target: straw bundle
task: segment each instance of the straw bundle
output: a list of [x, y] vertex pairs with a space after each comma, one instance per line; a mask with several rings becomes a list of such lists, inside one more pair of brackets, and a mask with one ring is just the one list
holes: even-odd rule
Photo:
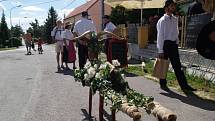
[[175, 114], [170, 110], [164, 107], [158, 103], [157, 102], [153, 102], [151, 103], [147, 106], [147, 110], [148, 110], [160, 121], [176, 121], [177, 118], [176, 114]]

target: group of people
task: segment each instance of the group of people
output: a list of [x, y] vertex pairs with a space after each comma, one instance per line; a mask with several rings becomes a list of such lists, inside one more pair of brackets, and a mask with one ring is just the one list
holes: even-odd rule
[[[82, 18], [74, 24], [74, 26], [73, 28], [71, 24], [68, 24], [64, 27], [62, 22], [59, 20], [56, 22], [57, 26], [55, 27], [51, 33], [52, 38], [56, 45], [55, 49], [56, 53], [57, 67], [58, 71], [62, 69], [67, 69], [71, 69], [68, 67], [68, 63], [73, 63], [73, 69], [76, 69], [75, 60], [76, 62], [76, 52], [74, 44], [76, 42], [77, 47], [78, 51], [79, 68], [82, 69], [86, 63], [88, 58], [88, 52], [87, 41], [91, 38], [87, 37], [83, 37], [75, 41], [74, 40], [73, 38], [77, 37], [83, 34], [88, 31], [94, 32], [96, 33], [97, 32], [96, 27], [94, 23], [90, 18], [89, 20], [89, 16], [88, 12], [84, 11], [83, 13], [82, 11]], [[110, 19], [108, 15], [106, 15], [102, 18], [104, 18], [105, 27], [104, 30], [106, 31], [113, 32], [116, 28], [116, 27], [111, 21], [110, 23]], [[106, 45], [104, 46], [109, 46], [107, 45], [108, 41], [108, 36], [106, 36]], [[66, 68], [64, 66], [64, 62], [66, 67]], [[60, 64], [60, 60], [61, 58], [61, 62]]]
[[[33, 39], [32, 40], [32, 36], [31, 33], [26, 32], [28, 33], [24, 35], [23, 34], [23, 38], [25, 42], [27, 53], [26, 55], [31, 55], [32, 54], [31, 51], [31, 47], [36, 53], [35, 44], [35, 43]], [[39, 42], [37, 42], [38, 44], [38, 50], [39, 54], [42, 54], [43, 50], [42, 47], [43, 42], [41, 38], [40, 37], [37, 41]]]

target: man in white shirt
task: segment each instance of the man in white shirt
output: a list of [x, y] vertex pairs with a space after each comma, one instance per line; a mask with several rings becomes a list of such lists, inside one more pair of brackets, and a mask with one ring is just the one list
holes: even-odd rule
[[[179, 56], [178, 47], [179, 40], [178, 37], [179, 32], [178, 29], [178, 21], [176, 17], [174, 15], [173, 17], [173, 12], [177, 9], [173, 0], [167, 0], [165, 3], [164, 10], [165, 8], [165, 13], [163, 17], [160, 18], [157, 24], [157, 32], [158, 30], [157, 39], [157, 45], [159, 56], [159, 58], [167, 59], [169, 58], [175, 73], [179, 84], [182, 90], [192, 91], [196, 91], [197, 90], [188, 85], [184, 72], [183, 73], [182, 68]], [[166, 84], [168, 84], [167, 83], [166, 79], [160, 79], [160, 83], [161, 89], [168, 91], [169, 91], [169, 89]]]
[[[108, 15], [104, 15], [103, 19], [104, 23], [104, 31], [106, 31], [114, 33], [115, 29], [116, 31], [116, 26], [110, 21], [110, 17]], [[111, 39], [110, 35], [105, 35], [105, 51], [106, 55], [108, 52], [108, 48], [110, 37]]]
[[[84, 11], [83, 13], [82, 11], [82, 19], [81, 19], [75, 23], [73, 32], [75, 37], [79, 36], [88, 31], [92, 31], [97, 32], [96, 29], [95, 25], [94, 25], [93, 21], [88, 19], [88, 12]], [[86, 63], [88, 55], [88, 49], [86, 44], [88, 43], [86, 41], [90, 39], [85, 38], [81, 38], [83, 39], [78, 40], [77, 45], [78, 43], [78, 49], [79, 63], [79, 67], [82, 69]]]
[[[60, 69], [60, 64], [59, 62], [60, 58], [60, 54], [62, 57], [63, 53], [63, 47], [64, 41], [62, 35], [63, 31], [64, 31], [62, 27], [62, 23], [59, 19], [56, 23], [57, 25], [52, 31], [51, 33], [52, 39], [55, 43], [56, 41], [56, 45], [55, 50], [57, 54], [56, 57], [57, 63], [57, 67], [59, 71]], [[61, 68], [64, 68], [62, 58], [61, 59]]]

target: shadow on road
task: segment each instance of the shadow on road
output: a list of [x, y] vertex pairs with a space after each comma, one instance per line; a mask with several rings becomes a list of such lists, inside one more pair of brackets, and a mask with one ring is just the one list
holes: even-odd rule
[[215, 111], [215, 101], [206, 99], [204, 99], [196, 95], [195, 93], [191, 92], [185, 92], [186, 96], [181, 95], [176, 93], [172, 91], [167, 92], [169, 93], [159, 93], [162, 95], [172, 98], [178, 99], [182, 101], [182, 102], [199, 108], [210, 111]]
[[139, 75], [133, 74], [135, 73], [124, 72], [127, 78], [128, 77], [137, 77]]
[[112, 116], [109, 114], [104, 110], [104, 117], [108, 120], [103, 120], [106, 121], [112, 121]]
[[60, 70], [55, 73], [58, 73], [66, 75], [74, 76], [74, 71], [70, 69], [69, 70], [63, 69], [65, 70]]
[[85, 117], [82, 121], [97, 121], [95, 120], [97, 119], [93, 120], [94, 117], [90, 117], [89, 114], [86, 109], [81, 109], [82, 112]]
[[128, 60], [128, 64], [141, 64], [143, 62], [139, 60], [138, 60], [131, 58], [133, 59]]
[[[96, 119], [97, 118], [93, 117], [90, 118], [89, 114], [86, 109], [81, 109], [82, 112], [85, 117], [82, 121], [96, 121]], [[111, 115], [109, 114], [104, 110], [104, 113], [103, 111], [105, 119], [102, 120], [104, 121], [111, 121]]]

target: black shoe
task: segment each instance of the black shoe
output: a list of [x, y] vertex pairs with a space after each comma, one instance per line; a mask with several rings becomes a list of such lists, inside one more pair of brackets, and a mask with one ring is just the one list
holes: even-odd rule
[[187, 91], [196, 91], [198, 90], [190, 86], [188, 86], [180, 88], [184, 91], [184, 90]]
[[165, 85], [161, 85], [160, 88], [163, 90], [168, 92], [169, 91], [171, 90]]

